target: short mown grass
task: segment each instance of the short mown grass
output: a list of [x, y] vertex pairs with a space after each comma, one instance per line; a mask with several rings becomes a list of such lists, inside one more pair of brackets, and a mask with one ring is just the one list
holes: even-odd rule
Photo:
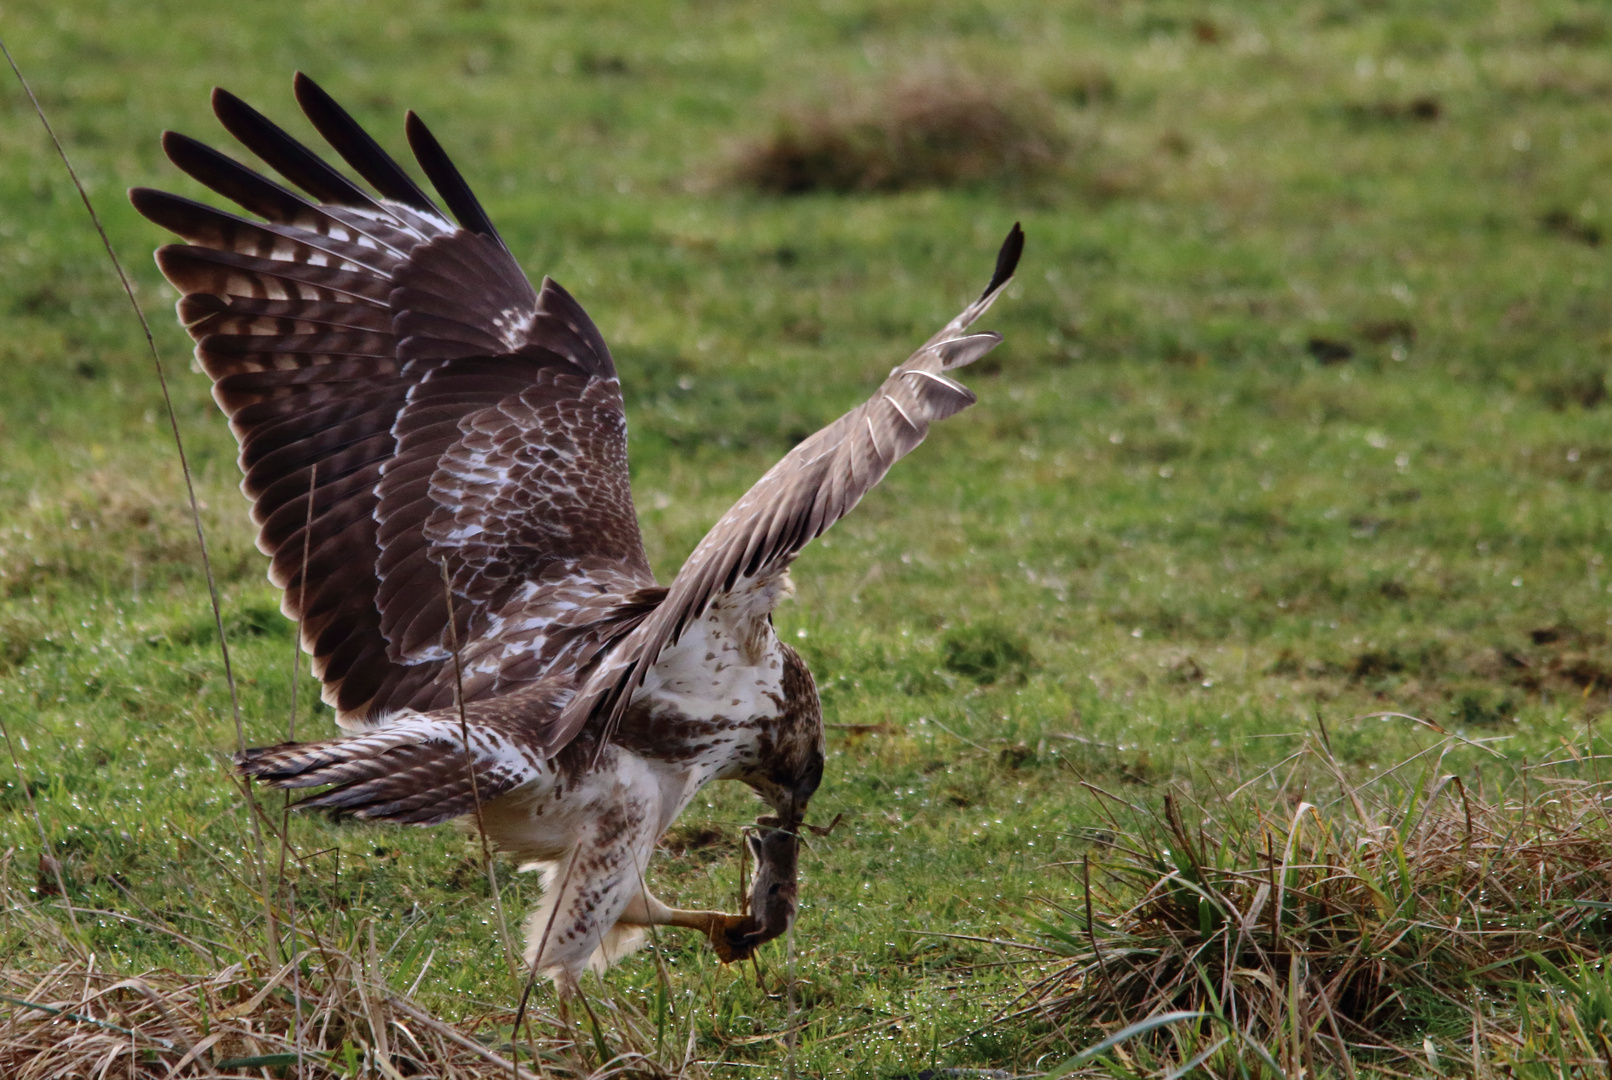
[[[281, 3], [219, 10], [168, 2], [24, 3], [0, 10], [0, 30], [64, 137], [152, 316], [197, 479], [249, 743], [283, 740], [292, 707], [292, 640], [251, 539], [228, 434], [197, 375], [148, 252], [168, 239], [132, 213], [120, 192], [143, 183], [200, 195], [160, 158], [163, 127], [221, 141], [206, 90], [223, 83], [298, 132], [288, 77], [308, 70], [396, 150], [405, 107], [433, 123], [530, 274], [552, 273], [585, 303], [615, 350], [627, 394], [636, 500], [663, 580], [739, 492], [794, 443], [853, 403], [982, 284], [1001, 235], [1020, 219], [1030, 240], [1019, 280], [989, 318], [1008, 342], [970, 375], [981, 404], [946, 424], [796, 568], [799, 595], [777, 622], [816, 670], [830, 724], [830, 769], [813, 814], [846, 821], [803, 856], [801, 921], [752, 968], [719, 969], [702, 943], [670, 934], [597, 986], [601, 1034], [536, 1032], [556, 1069], [589, 1070], [620, 1049], [709, 1074], [912, 1076], [950, 1067], [1046, 1072], [1165, 1003], [1142, 996], [1111, 1012], [1003, 1018], [1067, 957], [1030, 973], [1010, 946], [1085, 918], [1081, 862], [1093, 872], [1094, 911], [1120, 927], [1152, 883], [1108, 879], [1104, 791], [1166, 823], [1165, 796], [1248, 841], [1294, 818], [1282, 782], [1237, 811], [1224, 778], [1257, 776], [1329, 731], [1328, 799], [1442, 743], [1437, 731], [1368, 713], [1410, 713], [1460, 735], [1439, 766], [1489, 807], [1533, 805], [1521, 785], [1542, 760], [1594, 811], [1612, 682], [1607, 523], [1612, 511], [1612, 305], [1607, 288], [1612, 20], [1595, 4], [1004, 2], [524, 5], [488, 0], [418, 5]], [[106, 987], [85, 971], [144, 977], [175, 1004], [104, 1023], [181, 1026], [212, 1014], [200, 981], [227, 972], [249, 1002], [284, 966], [265, 927], [267, 892], [280, 946], [317, 933], [330, 968], [308, 938], [298, 984], [397, 998], [502, 1046], [517, 999], [478, 847], [459, 832], [364, 828], [293, 816], [281, 871], [278, 801], [265, 797], [263, 861], [225, 764], [237, 737], [163, 403], [115, 278], [25, 98], [6, 82], [0, 110], [0, 706], [19, 764], [0, 759], [3, 992], [82, 1004]], [[1322, 1024], [1313, 1068], [1429, 1074], [1592, 1061], [1606, 975], [1591, 957], [1540, 954], [1479, 987], [1484, 1023], [1433, 993], [1378, 1035], [1420, 1059], [1360, 1049], [1329, 1065]], [[912, 132], [877, 103], [922, 78], [1045, 123], [1034, 175], [933, 169], [903, 181], [763, 184], [739, 167], [783, 132], [849, 131], [884, 169]], [[748, 794], [718, 784], [685, 813], [651, 872], [659, 893], [686, 905], [730, 904], [738, 889], [738, 831], [757, 811]], [[331, 730], [304, 670], [295, 710], [303, 737]], [[345, 995], [326, 1015], [347, 1017], [360, 1072], [372, 1017]], [[535, 902], [531, 880], [499, 867], [508, 918]], [[1293, 1029], [1246, 1030], [1288, 1068]], [[1134, 1071], [1173, 1069], [1168, 1042], [1133, 1053]], [[1449, 783], [1428, 806], [1464, 829]]]

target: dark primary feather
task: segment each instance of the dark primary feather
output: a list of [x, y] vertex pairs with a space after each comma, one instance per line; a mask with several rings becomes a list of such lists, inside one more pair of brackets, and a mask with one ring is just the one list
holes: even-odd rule
[[798, 445], [755, 484], [706, 535], [680, 570], [665, 601], [626, 639], [609, 666], [595, 671], [550, 733], [551, 745], [564, 745], [591, 717], [603, 713], [609, 728], [618, 723], [633, 695], [661, 654], [720, 595], [745, 583], [758, 584], [782, 572], [805, 546], [843, 516], [903, 457], [923, 440], [931, 423], [953, 415], [976, 401], [972, 393], [945, 373], [975, 361], [1002, 340], [994, 333], [964, 335], [1009, 283], [1023, 249], [1023, 232], [1016, 223], [1001, 247], [991, 281], [981, 296], [894, 371], [870, 399]]
[[992, 276], [987, 286], [978, 298], [924, 344], [926, 348], [957, 336], [983, 315], [1013, 276], [1023, 252], [1024, 234], [1019, 223], [1015, 223], [999, 249]]
[[298, 71], [293, 78], [294, 94], [304, 113], [315, 128], [349, 164], [384, 197], [433, 215], [441, 212], [412, 179], [339, 104], [310, 77]]
[[993, 274], [980, 299], [983, 300], [994, 295], [1014, 274], [1023, 252], [1024, 242], [1024, 235], [1020, 224], [1016, 222], [1010, 231], [999, 251]]
[[417, 160], [462, 226], [470, 231], [488, 236], [504, 247], [503, 241], [456, 167], [421, 119], [411, 110], [406, 114], [405, 133]]
[[321, 202], [352, 206], [374, 206], [374, 200], [364, 191], [255, 109], [236, 96], [220, 88], [214, 88], [212, 102], [215, 115], [227, 131], [290, 181]]
[[213, 191], [230, 199], [250, 212], [272, 221], [291, 222], [312, 220], [318, 212], [306, 199], [193, 138], [170, 131], [162, 134], [162, 145], [168, 158], [183, 171]]
[[[452, 698], [450, 646], [455, 637], [475, 663], [466, 696], [493, 696], [538, 679], [563, 656], [590, 655], [620, 636], [613, 607], [654, 583], [642, 550], [627, 482], [624, 416], [610, 351], [580, 305], [553, 281], [534, 291], [438, 142], [413, 118], [407, 128], [424, 170], [465, 228], [455, 228], [409, 175], [317, 83], [298, 75], [296, 97], [316, 130], [379, 194], [370, 193], [236, 96], [216, 90], [213, 106], [224, 127], [300, 192], [186, 136], [166, 133], [163, 144], [175, 165], [252, 216], [240, 216], [161, 191], [135, 189], [130, 198], [143, 214], [191, 242], [158, 251], [160, 269], [183, 294], [178, 309], [240, 445], [244, 483], [286, 614], [301, 623], [302, 642], [343, 721], [364, 723], [405, 708], [435, 708]], [[449, 566], [452, 600], [443, 595], [441, 563]], [[481, 638], [505, 624], [515, 627], [490, 643]], [[609, 542], [583, 542], [603, 531]]]

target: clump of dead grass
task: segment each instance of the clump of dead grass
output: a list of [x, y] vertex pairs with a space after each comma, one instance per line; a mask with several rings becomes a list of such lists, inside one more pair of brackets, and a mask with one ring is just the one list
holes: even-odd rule
[[1073, 902], [1056, 902], [1036, 947], [1062, 959], [1032, 988], [1016, 1017], [1050, 1022], [1049, 1043], [1114, 1033], [1144, 1018], [1186, 1013], [1130, 1038], [1131, 1065], [1178, 1066], [1189, 1058], [1277, 1067], [1290, 1076], [1325, 1070], [1352, 1077], [1359, 1063], [1425, 1065], [1437, 1040], [1469, 1060], [1528, 1060], [1555, 1036], [1561, 1062], [1592, 1060], [1612, 1031], [1612, 1003], [1605, 1033], [1583, 1035], [1575, 1058], [1563, 1050], [1572, 985], [1590, 1002], [1608, 977], [1603, 960], [1612, 944], [1612, 790], [1571, 759], [1513, 771], [1501, 782], [1444, 770], [1452, 739], [1361, 784], [1351, 782], [1322, 737], [1268, 773], [1210, 800], [1176, 791], [1153, 815], [1111, 796], [1103, 800], [1114, 830], [1076, 870], [1084, 885]]
[[266, 1075], [309, 1078], [434, 1076], [448, 1080], [532, 1080], [539, 1076], [575, 1078], [601, 1076], [652, 1077], [699, 1075], [691, 1061], [675, 1071], [657, 1064], [641, 1047], [655, 1040], [634, 1018], [607, 1004], [593, 1003], [603, 1023], [583, 1014], [577, 1027], [552, 1016], [533, 1014], [518, 1043], [519, 1065], [511, 1062], [511, 1015], [489, 1016], [473, 1023], [449, 1023], [406, 996], [387, 990], [368, 957], [324, 949], [292, 979], [293, 961], [271, 972], [243, 962], [209, 974], [154, 971], [135, 976], [98, 970], [93, 955], [43, 971], [0, 970], [0, 1075], [15, 1080], [74, 1080], [78, 1078], [262, 1077]]
[[528, 1004], [517, 1038], [510, 1009], [450, 1022], [386, 983], [372, 922], [355, 925], [342, 943], [327, 941], [304, 929], [292, 959], [276, 964], [250, 953], [216, 971], [152, 970], [136, 975], [107, 970], [59, 917], [65, 910], [29, 901], [18, 890], [2, 888], [9, 858], [0, 859], [0, 885], [7, 921], [61, 959], [43, 971], [0, 964], [0, 1075], [10, 1080], [230, 1078], [400, 1078], [426, 1076], [449, 1080], [634, 1077], [703, 1077], [691, 1039], [682, 1041], [631, 1006], [606, 995], [557, 1016]]
[[743, 147], [732, 169], [735, 181], [770, 194], [881, 192], [988, 184], [1021, 184], [1060, 172], [1073, 146], [1046, 95], [1002, 82], [988, 82], [947, 71], [905, 76], [869, 93], [781, 117], [772, 133]]

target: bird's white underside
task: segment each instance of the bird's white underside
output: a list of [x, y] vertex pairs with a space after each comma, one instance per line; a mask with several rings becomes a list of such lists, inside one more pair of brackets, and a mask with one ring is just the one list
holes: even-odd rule
[[[783, 654], [765, 614], [790, 585], [781, 574], [726, 596], [665, 650], [634, 698], [634, 704], [674, 725], [691, 721], [717, 722], [702, 752], [679, 761], [644, 756], [618, 746], [570, 787], [564, 785], [554, 762], [486, 727], [415, 713], [400, 714], [365, 732], [368, 739], [414, 741], [423, 736], [467, 747], [483, 775], [507, 774], [519, 786], [482, 807], [480, 821], [490, 840], [528, 869], [544, 873], [545, 898], [527, 921], [528, 960], [562, 981], [574, 982], [589, 964], [602, 969], [636, 945], [637, 931], [615, 925], [629, 906], [649, 896], [642, 880], [658, 839], [708, 782], [732, 777], [758, 757], [758, 721], [777, 717], [783, 705]], [[572, 859], [587, 872], [565, 872]], [[601, 826], [614, 820], [622, 826], [618, 833]]]

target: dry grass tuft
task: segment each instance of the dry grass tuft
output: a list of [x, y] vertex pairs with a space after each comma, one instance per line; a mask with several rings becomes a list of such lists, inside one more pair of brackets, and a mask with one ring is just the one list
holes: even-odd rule
[[783, 118], [772, 134], [743, 148], [733, 170], [736, 181], [770, 194], [881, 192], [1000, 183], [1018, 184], [1053, 174], [1062, 169], [1071, 147], [1046, 96], [999, 83], [988, 84], [947, 72], [902, 78], [859, 100], [802, 112]]
[[[386, 989], [364, 958], [322, 949], [293, 980], [291, 963], [269, 973], [238, 963], [212, 975], [154, 971], [133, 977], [97, 970], [94, 957], [41, 972], [0, 970], [0, 1075], [12, 1080], [70, 1080], [74, 1078], [261, 1077], [434, 1077], [464, 1080], [597, 1076], [658, 1077], [692, 1075], [689, 1064], [674, 1074], [629, 1044], [636, 1038], [654, 1038], [620, 1010], [592, 1003], [601, 1020], [596, 1037], [585, 1012], [575, 1027], [552, 1016], [531, 1015], [535, 1043], [520, 1039], [520, 1065], [512, 1065], [509, 1033], [513, 1015], [489, 1016], [480, 1024], [450, 1024], [408, 998]], [[532, 1065], [534, 1048], [542, 1070]]]
[[[345, 946], [307, 938], [293, 961], [274, 966], [251, 954], [217, 971], [198, 973], [157, 970], [133, 976], [107, 970], [79, 945], [53, 907], [27, 901], [16, 889], [4, 889], [4, 913], [16, 929], [49, 943], [63, 960], [45, 971], [0, 966], [0, 1076], [10, 1080], [73, 1080], [185, 1078], [400, 1078], [429, 1076], [445, 1080], [513, 1080], [703, 1076], [689, 1031], [670, 1032], [632, 1007], [602, 996], [567, 1015], [555, 1016], [528, 1005], [518, 1041], [512, 1046], [513, 1012], [504, 1009], [455, 1023], [441, 1018], [385, 982], [371, 922], [356, 923]], [[1, 885], [8, 860], [0, 857]]]
[[1086, 894], [1073, 904], [1054, 905], [1064, 918], [1042, 922], [1043, 947], [1065, 960], [1031, 989], [1029, 1006], [1016, 1015], [1049, 1020], [1060, 1031], [1111, 1033], [1145, 1017], [1181, 1010], [1203, 1015], [1155, 1028], [1134, 1040], [1152, 1064], [1179, 1063], [1219, 1042], [1228, 1058], [1256, 1045], [1259, 1059], [1291, 1076], [1327, 1068], [1352, 1077], [1357, 1061], [1427, 1061], [1426, 1039], [1446, 1035], [1468, 1060], [1539, 1050], [1528, 1029], [1538, 1011], [1516, 994], [1562, 981], [1540, 1004], [1553, 1015], [1580, 985], [1587, 1001], [1607, 974], [1598, 964], [1612, 947], [1612, 794], [1606, 783], [1574, 777], [1572, 761], [1521, 770], [1497, 787], [1442, 771], [1449, 739], [1431, 754], [1353, 787], [1322, 739], [1285, 761], [1282, 780], [1267, 772], [1209, 806], [1178, 794], [1166, 798], [1162, 813], [1115, 828], [1102, 853], [1080, 867]]

